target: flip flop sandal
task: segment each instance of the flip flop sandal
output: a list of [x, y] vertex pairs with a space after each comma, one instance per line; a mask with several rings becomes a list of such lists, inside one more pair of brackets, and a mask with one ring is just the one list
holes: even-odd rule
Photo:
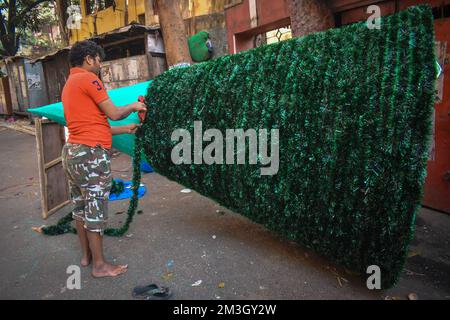
[[132, 296], [135, 298], [146, 300], [164, 300], [169, 299], [172, 295], [172, 293], [170, 289], [166, 287], [159, 287], [158, 285], [154, 284], [149, 284], [151, 285], [143, 286], [138, 286], [133, 289]]

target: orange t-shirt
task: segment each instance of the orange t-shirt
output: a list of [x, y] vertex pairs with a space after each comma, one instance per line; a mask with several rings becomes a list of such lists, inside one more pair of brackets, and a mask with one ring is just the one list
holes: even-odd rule
[[106, 115], [98, 106], [99, 103], [109, 98], [101, 80], [93, 73], [79, 67], [74, 67], [70, 69], [70, 74], [62, 92], [62, 102], [64, 109], [64, 114], [69, 132], [68, 142], [71, 143], [81, 144], [93, 147], [100, 145], [104, 148], [111, 149], [112, 139], [111, 128]]

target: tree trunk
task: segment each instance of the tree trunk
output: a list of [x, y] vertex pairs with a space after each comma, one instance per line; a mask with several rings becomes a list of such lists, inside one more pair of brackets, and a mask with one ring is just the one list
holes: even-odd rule
[[159, 24], [159, 20], [154, 9], [154, 4], [155, 0], [145, 0], [145, 4], [144, 2], [145, 8], [145, 25], [154, 25]]
[[[17, 11], [16, 0], [10, 0], [9, 2], [7, 23], [4, 25], [4, 31], [2, 27], [2, 44], [4, 49], [8, 55], [13, 56], [17, 53], [19, 47], [18, 38], [16, 34], [16, 24], [13, 22], [17, 15]], [[2, 15], [2, 25], [4, 20]]]
[[68, 7], [67, 0], [56, 0], [56, 10], [58, 18], [58, 22], [61, 36], [61, 39], [63, 47], [65, 47], [69, 45], [69, 39], [67, 26], [66, 24], [68, 19], [67, 10]]
[[332, 10], [328, 5], [325, 0], [291, 0], [291, 6], [290, 10], [291, 14], [291, 27], [293, 36], [296, 37], [303, 36], [312, 33], [326, 30], [335, 26], [334, 17]]
[[175, 0], [156, 0], [157, 8], [156, 8], [159, 19], [164, 41], [167, 63], [169, 68], [182, 63], [192, 64], [191, 56], [190, 55], [184, 23], [179, 6], [179, 1]]

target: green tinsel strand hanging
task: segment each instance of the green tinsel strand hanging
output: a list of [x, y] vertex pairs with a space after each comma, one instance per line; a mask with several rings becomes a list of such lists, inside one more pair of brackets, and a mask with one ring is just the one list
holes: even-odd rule
[[139, 200], [138, 195], [138, 190], [140, 185], [141, 175], [140, 164], [141, 160], [142, 148], [142, 127], [139, 127], [136, 133], [134, 154], [133, 161], [133, 174], [132, 185], [133, 195], [130, 201], [129, 207], [127, 213], [127, 218], [123, 226], [119, 228], [107, 228], [104, 233], [109, 236], [123, 236], [127, 232], [132, 221], [137, 208]]
[[[373, 186], [372, 179], [380, 174], [378, 167], [372, 161], [374, 152], [373, 149], [376, 140], [375, 133], [380, 122], [377, 120], [378, 110], [379, 93], [377, 89], [380, 85], [382, 60], [384, 55], [385, 37], [381, 36], [381, 32], [385, 32], [386, 25], [384, 23], [381, 30], [373, 29], [368, 35], [364, 53], [366, 57], [362, 64], [368, 67], [368, 76], [366, 77], [364, 86], [366, 87], [365, 95], [367, 106], [367, 113], [360, 116], [358, 120], [359, 129], [358, 136], [360, 142], [359, 146], [360, 154], [358, 189], [355, 197], [357, 212], [360, 212], [360, 218], [357, 226], [361, 235], [369, 235], [370, 229], [367, 216], [364, 212], [371, 209], [370, 205], [371, 195], [370, 191]], [[371, 259], [367, 256], [370, 237], [362, 237], [363, 240], [359, 243], [359, 251], [361, 255], [361, 266], [366, 266], [372, 264]], [[362, 273], [366, 270], [359, 270]], [[361, 105], [365, 104], [362, 101]]]

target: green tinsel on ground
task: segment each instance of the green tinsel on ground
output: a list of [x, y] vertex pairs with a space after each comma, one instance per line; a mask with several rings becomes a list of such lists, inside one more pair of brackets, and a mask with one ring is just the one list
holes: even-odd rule
[[110, 189], [110, 194], [114, 194], [118, 195], [122, 193], [124, 191], [125, 187], [123, 182], [121, 181], [117, 181], [113, 179], [112, 182], [111, 191]]
[[[417, 6], [382, 19], [381, 29], [368, 29], [364, 22], [223, 57], [187, 68], [170, 70], [159, 76], [150, 86], [146, 100], [149, 108], [143, 127], [143, 147], [148, 160], [158, 172], [277, 232], [310, 248], [341, 265], [365, 275], [368, 265], [380, 265], [383, 289], [395, 284], [405, 263], [408, 245], [413, 235], [415, 214], [420, 202], [425, 178], [434, 94], [435, 66], [433, 17], [430, 6]], [[189, 129], [193, 138], [193, 124], [201, 119], [204, 129], [215, 128], [225, 134], [225, 129], [276, 128], [280, 130], [280, 169], [275, 176], [260, 176], [260, 165], [217, 165], [195, 164], [174, 165], [171, 160], [171, 150], [179, 141], [171, 141], [171, 133], [178, 128]]]

